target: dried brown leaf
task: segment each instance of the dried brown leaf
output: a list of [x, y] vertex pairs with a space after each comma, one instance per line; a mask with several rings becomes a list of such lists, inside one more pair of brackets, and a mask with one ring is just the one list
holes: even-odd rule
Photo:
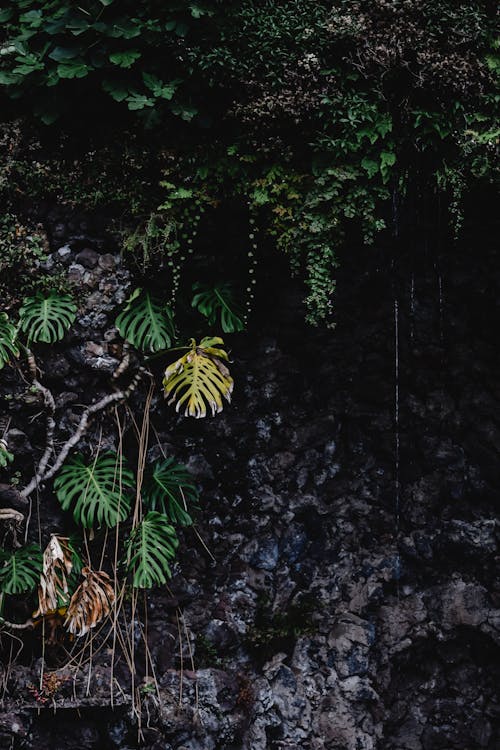
[[39, 606], [33, 617], [43, 616], [68, 603], [69, 599], [67, 579], [72, 569], [72, 553], [69, 545], [69, 541], [66, 537], [62, 537], [52, 534], [43, 555], [43, 566], [38, 589]]
[[83, 580], [73, 595], [68, 607], [65, 625], [69, 632], [78, 638], [84, 635], [110, 614], [111, 608], [115, 598], [114, 591], [110, 577], [103, 571], [93, 571], [85, 566], [82, 570]]

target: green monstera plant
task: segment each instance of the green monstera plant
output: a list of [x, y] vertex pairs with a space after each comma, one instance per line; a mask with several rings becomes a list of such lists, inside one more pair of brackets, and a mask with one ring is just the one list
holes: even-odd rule
[[172, 524], [178, 523], [187, 527], [193, 523], [192, 518], [188, 510], [191, 507], [195, 509], [198, 505], [199, 493], [186, 467], [178, 463], [172, 458], [166, 458], [165, 460], [156, 462], [147, 469], [143, 490], [143, 497], [146, 507], [154, 511], [160, 511], [167, 516]]
[[128, 569], [132, 576], [133, 586], [137, 588], [148, 588], [166, 583], [167, 579], [171, 577], [170, 565], [175, 556], [176, 550], [179, 544], [175, 530], [165, 515], [151, 510], [133, 530], [126, 545]]
[[173, 321], [173, 314], [169, 306], [148, 292], [139, 288], [135, 290], [129, 299], [123, 311], [118, 315], [115, 324], [123, 338], [138, 349], [147, 352], [155, 352], [168, 349], [172, 344], [175, 334], [175, 329]]
[[77, 307], [69, 295], [60, 295], [53, 293], [46, 296], [38, 292], [34, 297], [26, 298], [19, 311], [20, 323], [20, 328], [27, 336], [28, 342], [52, 344], [62, 339], [75, 319]]
[[222, 411], [224, 399], [230, 402], [234, 384], [233, 380], [225, 363], [230, 360], [225, 350], [221, 348], [224, 344], [223, 340], [219, 337], [204, 337], [198, 345], [192, 338], [188, 352], [166, 368], [163, 382], [166, 396], [170, 396], [169, 404], [175, 403], [177, 412], [183, 411], [186, 416], [192, 416], [196, 418], [204, 418], [207, 414], [207, 409], [211, 411], [213, 416]]
[[130, 493], [126, 492], [134, 486], [134, 477], [132, 472], [116, 454], [108, 453], [99, 456], [88, 464], [81, 455], [72, 456], [63, 466], [54, 483], [54, 489], [63, 509], [68, 511], [71, 507], [76, 522], [85, 528], [103, 525], [110, 528], [125, 520], [130, 512]]
[[0, 550], [0, 589], [3, 593], [11, 595], [22, 594], [32, 590], [39, 582], [42, 569], [42, 554], [40, 549], [37, 545], [31, 544], [7, 554], [6, 550]]
[[214, 286], [210, 286], [198, 282], [192, 286], [195, 293], [192, 300], [192, 307], [196, 308], [200, 313], [206, 317], [210, 325], [219, 325], [224, 333], [228, 333], [239, 332], [244, 330], [243, 314], [238, 305], [233, 287], [228, 283], [222, 283]]

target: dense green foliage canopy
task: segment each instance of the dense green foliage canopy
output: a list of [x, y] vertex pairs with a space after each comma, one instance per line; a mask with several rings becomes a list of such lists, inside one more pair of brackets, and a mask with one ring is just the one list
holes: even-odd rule
[[[253, 0], [181, 2], [86, 0], [77, 5], [64, 0], [9, 0], [1, 11], [0, 76], [3, 110], [10, 117], [36, 119], [57, 136], [58, 147], [48, 160], [47, 150], [31, 142], [27, 161], [25, 131], [8, 125], [2, 140], [6, 170], [0, 188], [9, 195], [52, 193], [59, 199], [81, 206], [113, 203], [128, 207], [131, 227], [126, 241], [145, 271], [154, 256], [168, 257], [175, 296], [182, 264], [193, 249], [201, 215], [233, 200], [247, 212], [250, 254], [258, 231], [289, 255], [293, 270], [305, 278], [307, 318], [331, 323], [337, 257], [347, 232], [354, 226], [368, 244], [386, 226], [391, 204], [404, 200], [410, 177], [428, 190], [441, 190], [454, 208], [462, 191], [477, 180], [492, 179], [498, 164], [498, 73], [500, 68], [497, 3], [486, 0]], [[63, 146], [69, 136], [85, 132], [89, 153], [69, 169]], [[228, 279], [208, 279], [209, 284], [225, 283]], [[117, 128], [125, 134], [116, 140]]]

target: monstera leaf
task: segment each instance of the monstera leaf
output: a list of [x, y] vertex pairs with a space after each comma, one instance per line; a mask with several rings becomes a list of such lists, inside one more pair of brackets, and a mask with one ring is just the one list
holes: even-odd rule
[[0, 590], [6, 594], [20, 594], [25, 593], [34, 589], [39, 581], [42, 568], [42, 554], [40, 549], [37, 545], [31, 544], [23, 548], [19, 549], [12, 553], [8, 553], [2, 549], [0, 557], [1, 562], [0, 573]]
[[5, 468], [8, 464], [13, 462], [15, 456], [10, 452], [9, 452], [7, 443], [5, 439], [0, 439], [0, 468]]
[[51, 292], [48, 296], [38, 293], [33, 297], [25, 299], [19, 313], [21, 330], [27, 334], [28, 342], [52, 344], [62, 339], [68, 329], [75, 319], [77, 307], [68, 295], [59, 295]]
[[212, 287], [198, 283], [192, 285], [195, 292], [192, 302], [192, 307], [194, 307], [208, 319], [209, 323], [213, 326], [219, 323], [224, 333], [231, 333], [241, 331], [245, 328], [241, 312], [236, 302], [233, 289], [230, 284], [226, 283], [217, 285]]
[[183, 356], [167, 367], [163, 382], [166, 396], [170, 396], [169, 404], [176, 403], [176, 412], [183, 410], [185, 416], [192, 416], [196, 418], [204, 418], [207, 413], [207, 405], [213, 416], [221, 411], [223, 407], [223, 398], [230, 402], [234, 384], [228, 369], [222, 360], [228, 361], [228, 355], [221, 347], [224, 343], [221, 338], [203, 338], [199, 345], [191, 338], [189, 351]]
[[87, 464], [81, 455], [75, 455], [64, 464], [54, 483], [55, 492], [64, 510], [72, 507], [75, 521], [85, 528], [91, 528], [96, 524], [105, 525], [109, 528], [116, 526], [118, 522], [125, 520], [130, 511], [130, 498], [126, 491], [134, 485], [134, 477], [131, 471], [121, 463], [117, 454], [106, 453]]
[[142, 490], [143, 501], [148, 509], [161, 512], [166, 515], [171, 523], [178, 523], [185, 526], [192, 524], [192, 519], [187, 510], [187, 504], [197, 507], [198, 492], [185, 466], [178, 464], [172, 457], [161, 461], [157, 461], [149, 469], [146, 475]]
[[167, 579], [171, 577], [171, 572], [169, 564], [174, 557], [179, 543], [174, 528], [169, 524], [169, 520], [165, 515], [151, 510], [132, 532], [127, 544], [128, 571], [133, 575], [133, 586], [137, 588], [148, 588], [166, 583]]
[[115, 597], [114, 590], [109, 576], [103, 571], [93, 571], [88, 567], [84, 567], [81, 572], [84, 579], [71, 598], [66, 615], [65, 626], [72, 635], [80, 637], [85, 635], [106, 617], [110, 614]]
[[138, 288], [129, 299], [125, 308], [116, 319], [115, 324], [123, 338], [142, 351], [155, 352], [169, 348], [175, 335], [175, 330], [173, 320], [173, 314], [169, 307], [161, 301]]
[[0, 369], [2, 369], [7, 362], [13, 357], [17, 357], [19, 353], [16, 342], [17, 336], [17, 331], [14, 325], [10, 322], [7, 313], [0, 313]]
[[39, 607], [33, 617], [42, 616], [69, 604], [69, 592], [68, 579], [73, 569], [72, 550], [68, 538], [52, 534], [43, 555], [43, 567], [38, 588]]

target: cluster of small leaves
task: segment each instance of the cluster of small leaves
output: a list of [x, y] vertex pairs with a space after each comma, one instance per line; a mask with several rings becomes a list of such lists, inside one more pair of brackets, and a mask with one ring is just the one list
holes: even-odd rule
[[162, 4], [121, 2], [110, 0], [88, 0], [80, 5], [63, 0], [8, 0], [0, 12], [0, 20], [5, 31], [1, 50], [0, 82], [9, 95], [16, 99], [30, 92], [36, 114], [47, 124], [55, 121], [64, 109], [65, 99], [61, 94], [69, 81], [75, 96], [88, 90], [87, 82], [118, 103], [123, 103], [129, 110], [156, 113], [164, 108], [186, 120], [191, 120], [197, 109], [188, 101], [176, 95], [185, 75], [178, 59], [183, 40], [211, 10], [205, 2], [166, 2]]

